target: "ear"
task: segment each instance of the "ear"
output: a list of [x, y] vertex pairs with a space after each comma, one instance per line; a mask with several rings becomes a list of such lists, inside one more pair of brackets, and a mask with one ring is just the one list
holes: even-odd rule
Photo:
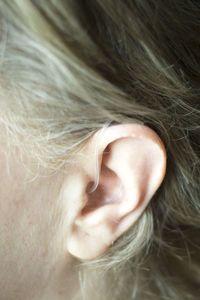
[[[80, 259], [93, 259], [104, 253], [108, 247], [135, 223], [141, 215], [163, 180], [166, 169], [166, 153], [164, 145], [157, 134], [152, 130], [146, 126], [137, 124], [122, 124], [118, 125], [114, 125], [96, 133], [88, 142], [87, 147], [80, 163], [81, 168], [84, 174], [81, 180], [85, 181], [85, 188], [82, 195], [82, 198], [77, 201], [76, 213], [73, 218], [67, 243], [68, 252]], [[96, 168], [98, 181], [98, 186], [93, 189], [91, 183], [95, 182], [95, 160], [97, 158], [98, 168]]]

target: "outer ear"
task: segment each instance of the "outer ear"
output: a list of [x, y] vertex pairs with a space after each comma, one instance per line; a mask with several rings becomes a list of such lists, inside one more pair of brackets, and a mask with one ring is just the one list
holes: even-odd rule
[[89, 173], [93, 182], [95, 181], [94, 164], [94, 157], [96, 152], [99, 165], [99, 183], [97, 188], [92, 192], [90, 182], [89, 179], [83, 193], [83, 198], [78, 200], [79, 206], [71, 226], [67, 243], [68, 251], [74, 256], [81, 259], [92, 259], [97, 257], [105, 252], [107, 248], [136, 222], [143, 212], [163, 180], [166, 169], [166, 153], [164, 145], [156, 133], [146, 126], [137, 124], [124, 124], [120, 125], [114, 125], [104, 130], [103, 134], [95, 134], [88, 142], [87, 153], [83, 157], [82, 166], [86, 179]]

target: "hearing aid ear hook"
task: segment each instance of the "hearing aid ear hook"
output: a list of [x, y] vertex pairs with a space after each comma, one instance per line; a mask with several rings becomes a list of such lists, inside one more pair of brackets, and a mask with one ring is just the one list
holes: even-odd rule
[[[96, 190], [99, 183], [99, 167], [98, 150], [98, 145], [96, 145], [95, 150], [95, 175], [96, 173], [95, 178], [95, 182], [91, 189], [87, 192], [90, 193], [91, 193], [95, 191]], [[113, 121], [111, 120], [109, 121], [107, 121], [104, 125], [102, 129], [98, 132], [98, 135], [102, 135], [106, 128], [110, 127], [109, 126]]]

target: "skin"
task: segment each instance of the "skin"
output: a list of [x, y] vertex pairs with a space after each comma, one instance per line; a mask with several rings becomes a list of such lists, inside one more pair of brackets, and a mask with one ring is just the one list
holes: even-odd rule
[[[62, 299], [62, 294], [64, 298], [63, 286], [67, 291], [69, 298], [77, 289], [78, 281], [72, 270], [74, 265], [74, 259], [70, 255], [66, 253], [65, 238], [68, 231], [61, 222], [66, 216], [66, 204], [64, 200], [64, 192], [62, 188], [63, 176], [59, 175], [48, 177], [39, 177], [35, 181], [30, 182], [27, 170], [23, 167], [19, 159], [18, 151], [15, 149], [10, 155], [9, 159], [10, 171], [10, 176], [7, 168], [6, 155], [2, 150], [0, 154], [0, 257], [0, 263], [1, 267], [0, 278], [0, 282], [1, 300], [42, 299]], [[68, 181], [71, 176], [75, 173], [70, 170], [70, 176], [65, 173], [65, 180]], [[69, 278], [65, 283], [61, 278]]]
[[[0, 263], [1, 267], [0, 278], [0, 284], [1, 300], [59, 300], [82, 299], [77, 268], [80, 259], [93, 259], [105, 252], [114, 241], [134, 224], [145, 209], [152, 196], [160, 185], [164, 177], [166, 168], [166, 152], [161, 140], [152, 130], [145, 126], [134, 124], [125, 124], [110, 127], [103, 131], [104, 135], [94, 135], [88, 142], [76, 164], [65, 167], [55, 175], [49, 175], [47, 170], [36, 170], [30, 157], [23, 157], [22, 163], [18, 149], [12, 148], [10, 152], [6, 148], [6, 143], [1, 145], [0, 152]], [[87, 194], [87, 187], [95, 177], [95, 173], [93, 155], [96, 149], [98, 144], [98, 156], [100, 165], [99, 186], [93, 193]], [[98, 281], [93, 274], [88, 274], [91, 285], [92, 280]], [[39, 176], [30, 177], [29, 169]], [[87, 208], [88, 203], [92, 206], [92, 210]], [[119, 192], [119, 186], [123, 187]]]

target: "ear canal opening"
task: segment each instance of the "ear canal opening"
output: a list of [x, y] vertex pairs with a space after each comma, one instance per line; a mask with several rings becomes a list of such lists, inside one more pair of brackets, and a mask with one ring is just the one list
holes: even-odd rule
[[125, 194], [124, 188], [121, 181], [115, 172], [108, 167], [103, 164], [101, 168], [101, 174], [97, 188], [91, 193], [91, 187], [93, 184], [93, 182], [90, 182], [87, 187], [86, 191], [87, 195], [87, 202], [81, 212], [81, 215], [84, 215], [100, 208], [106, 205], [114, 204], [119, 203], [121, 202], [123, 197], [121, 196]]
[[87, 194], [89, 194], [93, 192], [96, 188], [96, 179], [94, 183], [94, 181], [90, 181], [87, 186], [86, 191]]

